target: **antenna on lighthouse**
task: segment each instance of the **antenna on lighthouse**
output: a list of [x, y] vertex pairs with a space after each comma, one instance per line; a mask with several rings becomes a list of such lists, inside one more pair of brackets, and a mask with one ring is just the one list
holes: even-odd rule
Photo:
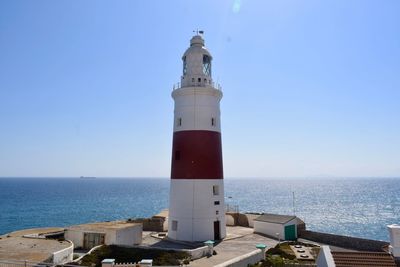
[[193, 30], [194, 33], [196, 33], [196, 35], [203, 35], [204, 33], [204, 31], [202, 30], [196, 29], [198, 30]]

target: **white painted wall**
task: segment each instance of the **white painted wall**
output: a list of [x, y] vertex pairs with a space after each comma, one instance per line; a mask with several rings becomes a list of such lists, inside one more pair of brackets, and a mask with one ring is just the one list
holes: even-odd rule
[[[220, 122], [220, 110], [219, 103], [222, 97], [222, 92], [213, 88], [195, 87], [185, 87], [173, 91], [171, 96], [175, 99], [174, 120], [174, 131], [197, 130], [204, 130], [220, 132], [221, 123]], [[215, 124], [211, 125], [211, 118], [215, 118]], [[180, 117], [183, 124], [179, 125], [178, 123]]]
[[400, 225], [394, 224], [393, 225], [389, 225], [387, 226], [389, 231], [390, 240], [390, 244], [389, 249], [391, 254], [395, 257], [400, 257]]
[[142, 240], [142, 224], [138, 224], [136, 225], [132, 225], [132, 226], [128, 228], [120, 229], [116, 232], [116, 239], [115, 244], [120, 245], [126, 245], [130, 246], [134, 245], [141, 244]]
[[142, 224], [133, 224], [121, 229], [100, 229], [96, 230], [74, 229], [67, 229], [65, 233], [65, 238], [72, 241], [75, 247], [83, 247], [84, 237], [84, 233], [101, 233], [105, 234], [105, 244], [108, 245], [114, 244], [117, 245], [134, 245], [142, 243]]
[[70, 240], [74, 245], [75, 248], [82, 248], [83, 246], [83, 235], [82, 231], [78, 230], [70, 229], [66, 229], [65, 234], [65, 238], [66, 240]]
[[333, 259], [329, 246], [322, 246], [316, 260], [317, 267], [335, 267], [336, 265]]
[[279, 233], [279, 236], [282, 241], [284, 238], [284, 226], [280, 224], [276, 224], [265, 222], [258, 221], [254, 221], [254, 232], [259, 233], [260, 233], [273, 237], [277, 237], [276, 233]]
[[73, 254], [74, 246], [72, 242], [71, 241], [71, 245], [69, 247], [59, 251], [53, 253], [53, 263], [56, 264], [65, 264], [72, 261], [73, 259]]
[[[264, 234], [273, 237], [277, 237], [276, 233], [279, 233], [279, 238], [284, 241], [285, 236], [285, 232], [284, 230], [285, 226], [292, 225], [294, 224], [296, 226], [296, 219], [294, 219], [284, 224], [279, 224], [275, 223], [265, 222], [254, 220], [254, 232], [256, 232]], [[296, 228], [295, 226], [296, 235], [297, 237], [297, 226]]]
[[[214, 221], [220, 221], [220, 230], [221, 238], [226, 237], [226, 231], [224, 195], [224, 188], [223, 179], [199, 179], [195, 180], [189, 179], [171, 179], [170, 198], [169, 223], [168, 237], [174, 239], [188, 241], [202, 241], [214, 239]], [[216, 196], [213, 195], [213, 185], [219, 185], [219, 194]], [[172, 231], [172, 220], [178, 221], [178, 227], [177, 231]], [[214, 205], [214, 201], [219, 201], [220, 205]], [[218, 210], [218, 216], [216, 213]]]

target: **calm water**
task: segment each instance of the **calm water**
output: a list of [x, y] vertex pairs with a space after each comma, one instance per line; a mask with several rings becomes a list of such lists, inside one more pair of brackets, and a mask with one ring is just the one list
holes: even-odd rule
[[[225, 182], [226, 203], [238, 205], [241, 211], [267, 212], [285, 214], [293, 214], [293, 192], [295, 192], [295, 211], [298, 216], [306, 221], [307, 227], [312, 230], [383, 240], [388, 240], [387, 224], [400, 223], [400, 179], [360, 179], [244, 179], [228, 179]], [[134, 178], [130, 179], [114, 178], [105, 178], [90, 180], [67, 178], [0, 178], [0, 234], [25, 228], [52, 226], [63, 226], [88, 222], [151, 216], [163, 209], [168, 207], [169, 179], [163, 178]]]

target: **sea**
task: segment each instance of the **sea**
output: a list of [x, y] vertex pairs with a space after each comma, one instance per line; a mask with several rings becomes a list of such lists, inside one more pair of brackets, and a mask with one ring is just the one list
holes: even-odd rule
[[[236, 207], [242, 212], [260, 212], [290, 215], [294, 214], [304, 220], [308, 230], [386, 241], [390, 240], [386, 225], [400, 223], [400, 178], [265, 178], [225, 178], [225, 202], [231, 207]], [[91, 222], [117, 220], [132, 218], [149, 217], [168, 207], [170, 179], [164, 178], [98, 178], [92, 179], [70, 178], [55, 178], [0, 178], [0, 235], [22, 229], [39, 227], [64, 226]]]

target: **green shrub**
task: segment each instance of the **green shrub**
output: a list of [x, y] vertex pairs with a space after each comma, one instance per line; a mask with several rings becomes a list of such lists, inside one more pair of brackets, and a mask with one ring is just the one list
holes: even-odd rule
[[113, 245], [109, 246], [103, 246], [96, 250], [91, 254], [84, 257], [80, 263], [80, 265], [86, 266], [90, 266], [94, 265], [100, 267], [101, 265], [101, 261], [106, 258], [114, 258], [116, 263], [133, 262], [137, 262], [143, 259], [153, 259], [153, 265], [157, 266], [158, 265], [180, 265], [183, 260], [191, 258], [189, 254], [185, 252], [168, 251], [151, 249], [131, 248], [121, 247]]

